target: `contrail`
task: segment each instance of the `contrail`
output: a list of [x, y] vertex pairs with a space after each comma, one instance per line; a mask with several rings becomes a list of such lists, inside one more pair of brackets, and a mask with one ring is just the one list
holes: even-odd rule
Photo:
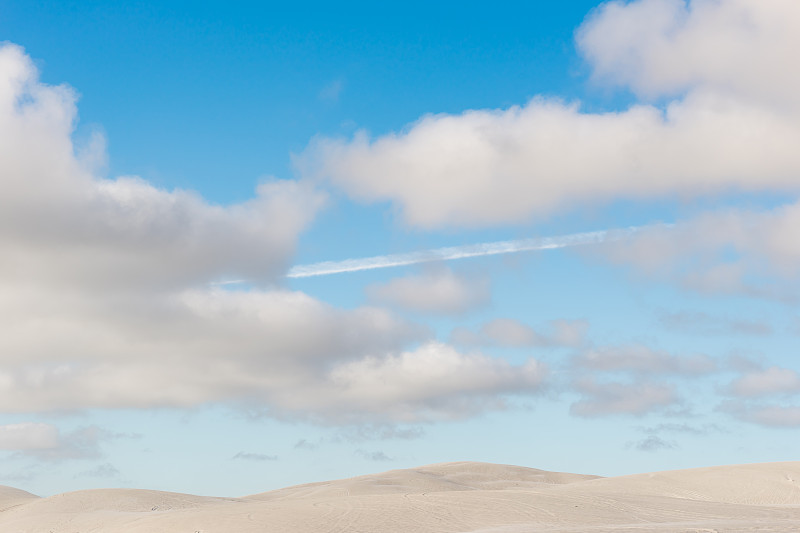
[[657, 227], [670, 227], [670, 223], [657, 225], [637, 226], [620, 229], [604, 230], [550, 237], [515, 240], [450, 247], [414, 252], [335, 261], [329, 261], [295, 266], [286, 274], [286, 278], [302, 278], [342, 273], [410, 265], [475, 257], [553, 249], [608, 242], [624, 239], [641, 230]]

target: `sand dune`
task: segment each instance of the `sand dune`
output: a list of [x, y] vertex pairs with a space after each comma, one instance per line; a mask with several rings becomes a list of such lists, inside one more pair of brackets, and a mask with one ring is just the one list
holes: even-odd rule
[[0, 532], [143, 532], [234, 533], [261, 532], [453, 532], [509, 533], [531, 531], [574, 532], [584, 531], [681, 532], [800, 531], [800, 462], [715, 467], [607, 478], [482, 463], [461, 462], [425, 466], [341, 480], [302, 485], [239, 498], [213, 498], [155, 491], [119, 489], [81, 491], [40, 498], [14, 488], [0, 487]]

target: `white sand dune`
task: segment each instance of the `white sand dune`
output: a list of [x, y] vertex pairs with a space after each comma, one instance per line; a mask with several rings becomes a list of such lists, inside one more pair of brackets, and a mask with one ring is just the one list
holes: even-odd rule
[[38, 499], [38, 497], [30, 493], [10, 487], [0, 486], [0, 511], [4, 511], [7, 509]]
[[154, 491], [119, 489], [82, 491], [41, 498], [12, 488], [0, 487], [0, 531], [34, 533], [140, 532], [144, 533], [351, 532], [461, 532], [506, 533], [537, 531], [566, 532], [800, 532], [800, 462], [715, 467], [608, 478], [552, 472], [505, 465], [464, 462], [433, 465], [335, 481], [302, 485], [240, 498], [213, 498]]

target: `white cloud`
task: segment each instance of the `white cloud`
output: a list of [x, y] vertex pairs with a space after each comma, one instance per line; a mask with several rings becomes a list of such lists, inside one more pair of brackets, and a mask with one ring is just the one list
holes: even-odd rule
[[652, 227], [643, 229], [624, 241], [609, 242], [595, 249], [613, 262], [631, 264], [645, 273], [677, 280], [685, 287], [705, 292], [743, 293], [754, 296], [781, 299], [797, 298], [797, 282], [800, 276], [800, 202], [762, 211], [733, 209], [710, 212], [667, 228]]
[[[0, 411], [15, 412], [94, 408], [190, 407], [215, 402], [266, 404], [278, 410], [292, 403], [291, 396], [313, 391], [324, 378], [324, 368], [367, 355], [389, 353], [412, 341], [426, 339], [427, 329], [400, 321], [381, 309], [338, 310], [301, 293], [285, 291], [249, 291], [199, 290], [168, 294], [163, 298], [151, 293], [140, 299], [127, 294], [89, 298], [83, 293], [76, 295], [30, 290], [6, 294], [7, 309], [15, 309], [14, 316], [8, 316], [8, 333], [0, 339], [0, 349], [5, 355], [0, 373]], [[321, 407], [327, 400], [318, 397]], [[314, 410], [311, 402], [304, 407]]]
[[578, 44], [598, 77], [609, 78], [646, 96], [674, 95], [678, 97], [663, 108], [639, 103], [621, 112], [585, 113], [577, 105], [534, 97], [527, 105], [501, 110], [471, 110], [458, 115], [427, 115], [402, 131], [371, 139], [363, 131], [350, 140], [318, 138], [296, 161], [305, 175], [328, 179], [355, 198], [366, 202], [393, 201], [407, 223], [421, 227], [482, 226], [518, 222], [583, 205], [607, 202], [617, 198], [644, 199], [676, 195], [700, 195], [737, 189], [745, 191], [797, 191], [800, 156], [795, 148], [800, 140], [800, 76], [793, 68], [800, 11], [794, 2], [707, 1], [646, 0], [627, 4], [612, 3], [597, 11], [578, 32]]
[[367, 202], [393, 201], [406, 222], [419, 227], [468, 226], [478, 227], [519, 222], [590, 204], [606, 203], [618, 198], [637, 199], [703, 195], [732, 191], [798, 191], [800, 166], [800, 75], [787, 66], [794, 64], [800, 11], [793, 2], [693, 1], [687, 7], [682, 1], [648, 0], [599, 10], [578, 33], [580, 49], [598, 74], [652, 95], [681, 93], [663, 108], [640, 103], [620, 112], [582, 113], [579, 104], [536, 98], [525, 105], [502, 110], [470, 110], [458, 115], [426, 115], [400, 132], [373, 138], [363, 131], [351, 139], [318, 138], [295, 160], [303, 175], [329, 180], [355, 198]]
[[480, 354], [462, 354], [451, 347], [440, 343], [427, 343], [416, 350], [385, 358], [366, 358], [336, 367], [331, 374], [331, 382], [335, 392], [331, 394], [333, 403], [346, 413], [350, 404], [368, 412], [391, 414], [394, 420], [402, 422], [465, 418], [488, 408], [504, 408], [503, 397], [507, 395], [533, 395], [541, 391], [547, 371], [544, 365], [531, 358], [521, 365], [516, 366], [503, 359], [497, 359]]
[[267, 461], [275, 461], [279, 458], [274, 455], [270, 455], [258, 453], [246, 452], [237, 452], [231, 459], [238, 459], [242, 460], [262, 462]]
[[795, 428], [800, 427], [800, 406], [792, 405], [777, 405], [773, 404], [761, 405], [749, 405], [736, 402], [723, 404], [720, 409], [743, 421], [767, 427], [780, 428]]
[[732, 93], [743, 98], [792, 105], [800, 104], [800, 73], [792, 67], [796, 59], [793, 52], [800, 47], [800, 34], [796, 31], [800, 20], [800, 5], [792, 0], [639, 0], [625, 3], [617, 1], [606, 3], [592, 13], [576, 35], [579, 49], [591, 64], [597, 77], [631, 88], [644, 97], [672, 96], [697, 87]]
[[461, 226], [475, 227], [521, 222], [579, 206], [608, 202], [616, 198], [647, 199], [679, 193], [696, 195], [725, 191], [733, 187], [745, 190], [798, 190], [795, 174], [800, 170], [800, 158], [794, 148], [800, 140], [800, 126], [793, 116], [717, 94], [694, 94], [662, 111], [640, 104], [626, 111], [595, 114], [582, 113], [576, 105], [537, 99], [522, 107], [493, 111], [469, 111], [457, 116], [435, 115], [425, 117], [400, 134], [390, 134], [371, 141], [363, 132], [350, 141], [318, 139], [297, 162], [306, 175], [326, 178], [358, 199], [369, 202], [389, 200], [397, 203], [406, 222], [420, 227]]
[[28, 450], [36, 450], [52, 448], [58, 446], [59, 434], [57, 428], [49, 424], [28, 422], [23, 423], [4, 425], [0, 426], [0, 450], [13, 450], [17, 451]]
[[385, 462], [392, 461], [395, 459], [388, 456], [382, 451], [369, 452], [364, 450], [358, 449], [355, 454], [365, 459], [372, 461], [381, 462]]
[[519, 321], [512, 319], [504, 319], [500, 318], [491, 321], [483, 325], [480, 330], [482, 334], [492, 342], [506, 346], [540, 346], [546, 344], [546, 339], [529, 326]]
[[728, 389], [730, 393], [738, 396], [751, 397], [782, 393], [800, 393], [800, 374], [793, 370], [773, 366], [765, 369], [754, 370], [743, 375], [732, 382]]
[[419, 312], [448, 315], [459, 315], [488, 305], [491, 295], [489, 279], [485, 277], [459, 275], [444, 267], [426, 270], [423, 274], [391, 279], [388, 283], [369, 285], [366, 290], [367, 296], [373, 301]]
[[93, 459], [102, 457], [101, 442], [124, 438], [137, 438], [139, 435], [113, 433], [96, 426], [90, 426], [82, 427], [63, 433], [53, 425], [41, 423], [23, 423], [0, 426], [0, 450], [11, 450], [17, 452], [16, 455], [30, 457], [44, 461], [54, 462], [78, 459]]
[[634, 447], [640, 451], [650, 452], [667, 449], [673, 449], [677, 448], [677, 444], [673, 441], [667, 441], [655, 435], [649, 435], [649, 436], [635, 443]]
[[745, 335], [766, 336], [774, 333], [771, 325], [765, 322], [742, 319], [733, 319], [728, 317], [714, 316], [701, 312], [680, 311], [675, 313], [665, 312], [659, 314], [659, 320], [663, 325], [672, 330], [701, 335]]
[[617, 347], [607, 347], [591, 350], [581, 354], [575, 360], [578, 366], [595, 371], [627, 371], [639, 374], [650, 374], [654, 375], [675, 374], [687, 376], [699, 376], [714, 372], [717, 368], [716, 362], [708, 356], [704, 355], [678, 356], [662, 351], [658, 351], [642, 345], [629, 345]]
[[76, 116], [75, 95], [68, 87], [41, 84], [32, 63], [19, 47], [7, 44], [0, 46], [0, 155], [3, 193], [0, 197], [0, 243], [4, 251], [0, 277], [5, 282], [29, 283], [116, 290], [121, 284], [136, 289], [193, 287], [224, 276], [240, 276], [262, 283], [276, 279], [289, 263], [297, 235], [310, 221], [325, 198], [309, 184], [279, 180], [259, 185], [253, 200], [227, 207], [212, 205], [190, 191], [163, 191], [136, 177], [105, 179], [95, 176], [86, 161], [78, 158], [70, 137]]
[[588, 322], [584, 320], [552, 320], [543, 331], [538, 331], [532, 327], [517, 320], [508, 318], [498, 318], [485, 323], [475, 332], [463, 327], [455, 328], [451, 334], [451, 341], [458, 345], [471, 346], [528, 347], [550, 347], [561, 346], [576, 347], [585, 343], [586, 332], [588, 328]]
[[117, 478], [121, 473], [112, 463], [103, 463], [89, 470], [83, 471], [76, 475], [76, 477], [112, 478]]
[[318, 95], [320, 99], [325, 102], [332, 103], [338, 102], [341, 94], [345, 86], [345, 82], [342, 78], [338, 78], [331, 81], [324, 86], [320, 91]]
[[[325, 423], [339, 421], [383, 423], [470, 414], [470, 409], [500, 407], [505, 392], [529, 392], [542, 373], [534, 361], [522, 367], [476, 355], [461, 355], [444, 346], [402, 352], [431, 336], [427, 328], [400, 320], [385, 310], [367, 307], [350, 310], [336, 309], [299, 292], [265, 287], [285, 275], [299, 232], [309, 223], [325, 198], [308, 182], [276, 181], [259, 185], [252, 200], [231, 206], [212, 205], [192, 192], [160, 190], [138, 177], [103, 179], [88, 164], [103, 158], [103, 150], [79, 159], [70, 137], [76, 116], [75, 95], [68, 87], [41, 84], [32, 62], [18, 46], [4, 45], [0, 47], [0, 242], [4, 254], [0, 267], [0, 412], [32, 412], [102, 408], [195, 407], [213, 403], [232, 405], [278, 417], [303, 418]], [[26, 451], [46, 461], [99, 456], [100, 429], [86, 428], [60, 437], [58, 446]], [[5, 438], [40, 446], [48, 430], [35, 426], [9, 431]], [[246, 278], [262, 288], [231, 291], [213, 287], [213, 282], [231, 277]], [[374, 380], [388, 379], [389, 400]]]
[[586, 378], [577, 381], [574, 385], [575, 389], [582, 395], [581, 399], [573, 404], [570, 409], [571, 414], [582, 417], [595, 417], [622, 414], [641, 416], [657, 410], [661, 410], [678, 403], [679, 399], [672, 385], [660, 384], [648, 382], [627, 383], [615, 382], [598, 382], [594, 379]]

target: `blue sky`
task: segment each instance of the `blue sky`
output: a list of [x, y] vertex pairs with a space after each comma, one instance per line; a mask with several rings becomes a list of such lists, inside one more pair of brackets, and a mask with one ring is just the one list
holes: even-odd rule
[[[800, 156], [800, 76], [792, 68], [800, 11], [793, 3], [728, 0], [472, 4], [458, 3], [236, 4], [184, 2], [0, 2], [0, 246], [0, 355], [0, 482], [44, 495], [92, 487], [125, 486], [219, 495], [242, 495], [293, 484], [444, 461], [477, 460], [604, 475], [732, 463], [791, 460], [798, 444], [800, 375], [796, 361], [800, 262]], [[594, 244], [296, 278], [285, 276], [295, 266], [612, 229]], [[612, 230], [639, 228], [621, 237]]]

